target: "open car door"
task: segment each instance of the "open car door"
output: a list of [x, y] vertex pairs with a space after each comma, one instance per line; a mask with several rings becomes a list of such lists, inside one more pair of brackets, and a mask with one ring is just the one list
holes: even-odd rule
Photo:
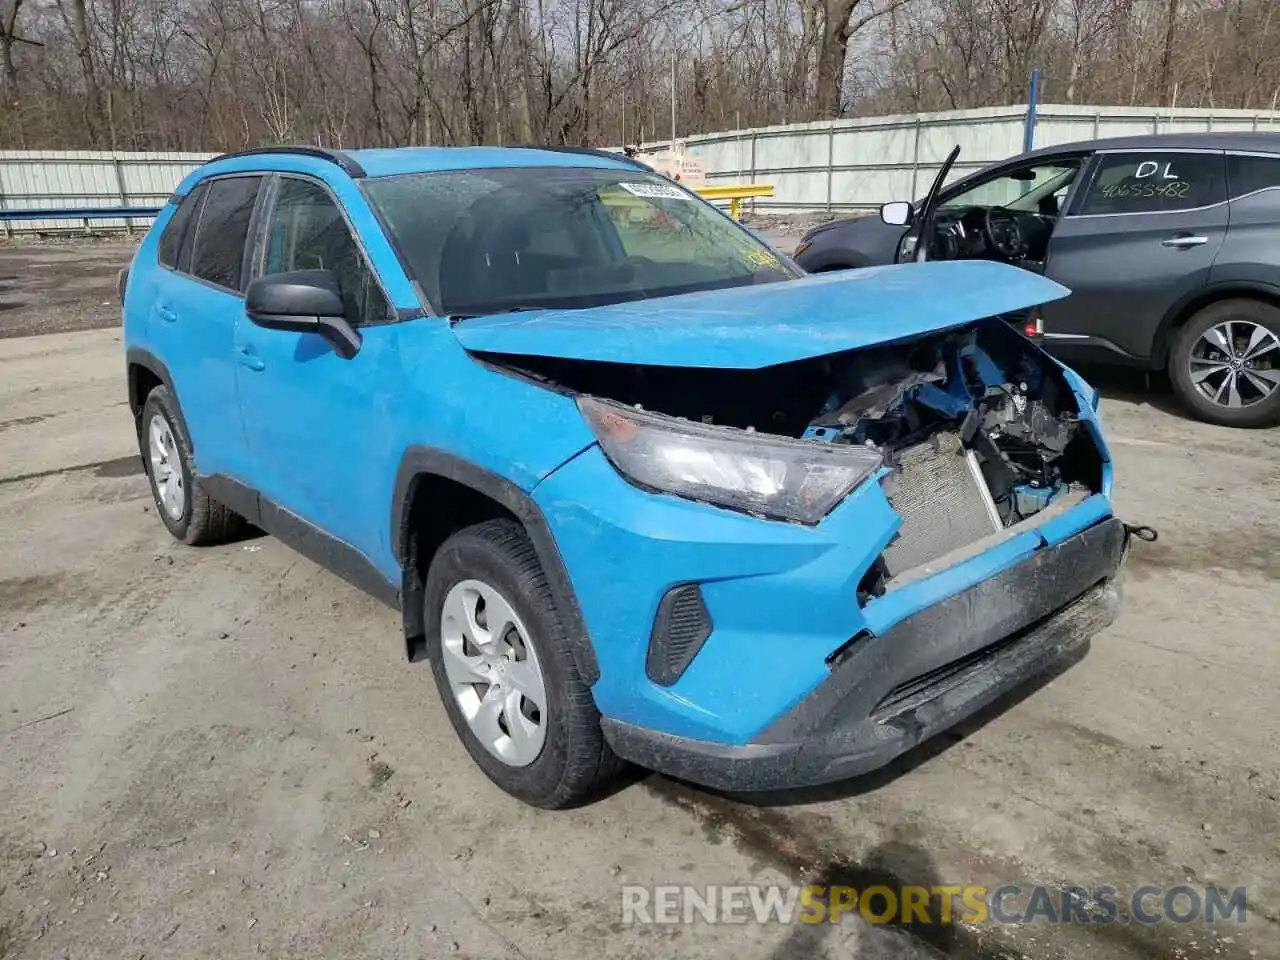
[[[960, 145], [955, 145], [940, 168], [922, 205], [919, 218], [920, 226], [919, 237], [930, 237], [942, 187], [960, 152]], [[917, 240], [915, 258], [918, 263], [928, 259], [929, 243]]]

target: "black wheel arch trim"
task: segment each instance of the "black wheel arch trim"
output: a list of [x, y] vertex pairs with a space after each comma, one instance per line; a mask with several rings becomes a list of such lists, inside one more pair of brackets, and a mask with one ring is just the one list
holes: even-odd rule
[[[126, 367], [130, 368], [135, 366], [145, 368], [151, 373], [176, 396], [171, 377], [165, 364], [149, 351], [140, 347], [132, 346], [126, 349]], [[129, 401], [131, 410], [135, 416], [139, 415], [146, 398], [138, 395], [137, 385], [133, 376], [129, 374], [128, 381]]]
[[599, 678], [599, 667], [576, 595], [553, 534], [540, 508], [524, 490], [504, 477], [445, 451], [425, 446], [414, 446], [406, 450], [397, 471], [391, 515], [391, 542], [402, 569], [401, 600], [406, 636], [412, 659], [424, 635], [422, 602], [425, 571], [418, 570], [416, 558], [408, 555], [409, 533], [409, 508], [418, 483], [423, 476], [436, 476], [462, 484], [493, 500], [514, 515], [524, 526], [544, 571], [557, 611], [565, 625], [576, 667], [583, 681], [590, 686]]
[[141, 427], [141, 416], [146, 397], [138, 395], [138, 384], [130, 369], [136, 366], [147, 370], [161, 382], [169, 391], [176, 416], [179, 421], [178, 425], [186, 438], [194, 461], [197, 454], [196, 443], [186, 423], [179, 396], [167, 367], [158, 357], [143, 348], [131, 346], [126, 349], [126, 364], [128, 400], [138, 433], [139, 447], [139, 455], [143, 457]]
[[1280, 306], [1280, 285], [1254, 280], [1242, 279], [1212, 282], [1185, 295], [1168, 310], [1157, 328], [1151, 347], [1150, 362], [1153, 369], [1164, 369], [1167, 365], [1174, 332], [1200, 310], [1216, 302], [1237, 297], [1258, 299]]

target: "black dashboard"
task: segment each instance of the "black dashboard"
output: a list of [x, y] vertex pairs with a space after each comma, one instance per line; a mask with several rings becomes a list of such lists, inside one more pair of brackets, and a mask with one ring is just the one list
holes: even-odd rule
[[1049, 242], [1056, 218], [1045, 214], [1013, 210], [1003, 207], [970, 206], [941, 208], [935, 216], [933, 234], [929, 249], [929, 258], [939, 260], [990, 259], [1030, 266], [1045, 261]]

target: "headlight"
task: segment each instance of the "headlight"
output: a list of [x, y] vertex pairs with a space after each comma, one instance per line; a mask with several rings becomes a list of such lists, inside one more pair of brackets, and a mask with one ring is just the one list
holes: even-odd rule
[[611, 463], [620, 473], [641, 486], [772, 518], [792, 520], [812, 525], [822, 520], [854, 487], [877, 471], [883, 463], [881, 455], [872, 448], [787, 439], [681, 420], [593, 398], [579, 398], [578, 405]]

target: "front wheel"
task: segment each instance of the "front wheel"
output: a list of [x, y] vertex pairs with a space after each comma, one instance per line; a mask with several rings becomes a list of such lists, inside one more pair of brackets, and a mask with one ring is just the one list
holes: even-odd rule
[[517, 522], [494, 519], [465, 529], [448, 538], [432, 560], [425, 585], [424, 616], [428, 654], [437, 688], [453, 726], [475, 763], [504, 791], [536, 807], [561, 808], [578, 804], [600, 790], [622, 767], [604, 739], [595, 703], [573, 660], [569, 639], [531, 542]]
[[1180, 399], [1199, 419], [1226, 426], [1258, 428], [1280, 423], [1280, 308], [1252, 299], [1231, 299], [1211, 304], [1193, 315], [1177, 333], [1170, 352], [1169, 376]]

